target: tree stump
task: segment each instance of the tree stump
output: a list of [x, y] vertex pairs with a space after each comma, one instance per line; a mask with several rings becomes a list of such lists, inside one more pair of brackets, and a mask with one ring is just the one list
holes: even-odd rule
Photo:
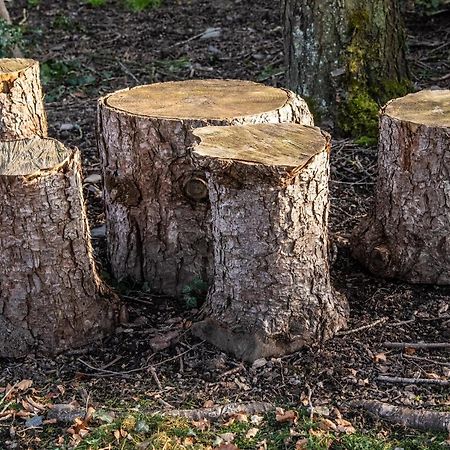
[[38, 136], [43, 137], [47, 136], [47, 122], [43, 102], [43, 97], [40, 79], [39, 62], [29, 59], [24, 59], [15, 58], [11, 59], [0, 59], [0, 140], [8, 140], [30, 138], [34, 136]]
[[214, 280], [208, 294], [203, 320], [193, 325], [194, 334], [245, 360], [251, 361], [263, 357], [280, 356], [294, 351], [305, 345], [328, 338], [346, 324], [347, 306], [345, 298], [333, 290], [330, 284], [328, 257], [328, 192], [330, 139], [317, 128], [291, 124], [264, 124], [236, 127], [208, 127], [193, 131], [200, 141], [192, 153], [199, 166], [206, 170], [212, 213], [212, 229], [214, 245]]
[[80, 152], [65, 149], [62, 144], [50, 139], [35, 138], [0, 143], [0, 318], [0, 357], [22, 357], [33, 351], [41, 353], [52, 354], [85, 345], [111, 332], [119, 319], [120, 305], [117, 298], [99, 279], [94, 263], [87, 218], [82, 194]]
[[353, 255], [375, 275], [390, 278], [396, 278], [415, 283], [450, 284], [450, 120], [450, 89], [418, 92], [389, 102], [381, 114], [378, 162], [378, 174], [374, 207], [368, 217], [355, 229]]
[[108, 252], [113, 274], [118, 280], [128, 279], [138, 282], [147, 282], [153, 290], [176, 296], [187, 285], [197, 278], [208, 280], [208, 268], [211, 260], [210, 233], [207, 225], [210, 214], [206, 184], [203, 172], [193, 166], [189, 148], [193, 140], [191, 130], [211, 124], [216, 125], [289, 121], [312, 124], [313, 119], [304, 101], [290, 92], [246, 81], [228, 80], [193, 80], [181, 82], [171, 82], [143, 86], [116, 92], [99, 100], [99, 146], [103, 169], [105, 194]]

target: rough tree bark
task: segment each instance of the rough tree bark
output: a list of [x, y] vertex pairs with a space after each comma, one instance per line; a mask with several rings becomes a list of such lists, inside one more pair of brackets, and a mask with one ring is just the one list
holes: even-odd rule
[[447, 412], [443, 412], [423, 410], [415, 410], [410, 408], [397, 406], [378, 401], [370, 400], [361, 400], [350, 403], [355, 406], [360, 407], [380, 418], [392, 423], [415, 429], [430, 431], [446, 432], [450, 432], [450, 414]]
[[44, 108], [42, 91], [39, 74], [39, 62], [28, 59], [0, 59], [0, 140], [6, 140], [30, 138], [34, 136], [38, 136], [43, 137], [47, 136], [47, 122]]
[[405, 39], [400, 11], [396, 0], [281, 0], [284, 25], [285, 47], [288, 80], [291, 88], [306, 98], [314, 113], [338, 123], [344, 131], [361, 131], [349, 128], [356, 126], [363, 126], [364, 121], [371, 119], [376, 130], [377, 103], [381, 105], [391, 98], [406, 93], [408, 74], [405, 55]]
[[94, 263], [85, 208], [81, 188], [81, 168], [79, 152], [66, 149], [55, 140], [34, 138], [0, 143], [0, 357], [21, 357], [33, 352], [52, 354], [85, 345], [112, 331], [122, 313], [118, 299], [99, 279]]
[[378, 174], [374, 208], [367, 218], [355, 229], [353, 255], [373, 273], [382, 277], [396, 278], [415, 283], [450, 284], [450, 186], [449, 182], [450, 164], [450, 90], [423, 91], [391, 101], [384, 109], [381, 116], [378, 161]]
[[118, 279], [130, 279], [137, 282], [148, 282], [152, 289], [170, 295], [179, 294], [185, 285], [197, 278], [207, 280], [212, 251], [207, 223], [210, 211], [204, 174], [192, 165], [189, 148], [192, 141], [191, 129], [211, 125], [290, 121], [311, 124], [313, 120], [304, 101], [289, 91], [273, 88], [250, 82], [231, 80], [202, 80], [154, 84], [117, 92], [100, 99], [98, 121], [99, 148], [102, 161], [105, 191], [108, 251], [113, 274]]
[[193, 131], [200, 141], [194, 148], [193, 155], [200, 167], [206, 169], [212, 213], [212, 230], [214, 242], [214, 277], [203, 313], [205, 318], [194, 325], [193, 330], [196, 335], [245, 360], [251, 361], [263, 357], [279, 356], [296, 350], [305, 345], [327, 339], [346, 324], [347, 306], [346, 299], [331, 288], [329, 274], [327, 225], [328, 217], [329, 137], [322, 134], [318, 128], [289, 124], [264, 124], [235, 127], [208, 127]]

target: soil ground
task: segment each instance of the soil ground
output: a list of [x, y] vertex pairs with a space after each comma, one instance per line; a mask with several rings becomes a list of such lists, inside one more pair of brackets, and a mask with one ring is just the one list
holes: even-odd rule
[[[0, 361], [0, 387], [26, 379], [33, 380], [33, 394], [44, 402], [89, 404], [121, 410], [144, 403], [148, 410], [202, 406], [207, 399], [220, 404], [232, 401], [261, 400], [292, 407], [301, 406], [308, 397], [315, 406], [336, 407], [359, 428], [382, 432], [387, 428], [347, 405], [351, 399], [377, 399], [415, 407], [450, 411], [449, 389], [433, 385], [411, 385], [385, 384], [376, 380], [379, 375], [449, 379], [449, 352], [417, 350], [414, 354], [385, 348], [383, 342], [448, 342], [450, 335], [450, 289], [446, 287], [416, 286], [373, 278], [349, 257], [348, 238], [353, 227], [370, 207], [376, 166], [376, 148], [359, 147], [350, 139], [335, 139], [332, 156], [331, 205], [331, 235], [334, 251], [332, 274], [335, 286], [347, 296], [351, 306], [350, 333], [337, 336], [320, 347], [312, 347], [283, 358], [270, 360], [257, 369], [243, 364], [189, 335], [189, 327], [197, 312], [187, 308], [183, 299], [158, 297], [132, 286], [116, 286], [130, 308], [130, 325], [122, 327], [109, 339], [82, 352], [62, 355], [52, 359], [35, 356], [20, 361]], [[284, 86], [282, 31], [278, 11], [273, 1], [224, 0], [217, 2], [202, 0], [164, 0], [161, 7], [138, 13], [132, 12], [115, 0], [99, 9], [77, 1], [19, 0], [9, 6], [13, 21], [22, 23], [26, 39], [25, 54], [41, 61], [51, 136], [83, 151], [85, 176], [100, 174], [95, 138], [96, 99], [103, 94], [129, 86], [160, 81], [194, 78], [237, 78], [255, 80], [276, 86]], [[410, 64], [416, 88], [449, 87], [450, 16], [448, 12], [426, 17], [408, 16]], [[16, 418], [14, 423], [0, 418], [0, 448], [54, 448], [45, 443], [43, 428], [27, 429], [23, 420]], [[85, 183], [96, 254], [104, 276], [109, 280], [101, 227], [103, 222], [101, 182]], [[217, 37], [204, 40], [199, 36], [209, 28], [217, 28]], [[357, 332], [358, 327], [374, 325], [366, 329]]]

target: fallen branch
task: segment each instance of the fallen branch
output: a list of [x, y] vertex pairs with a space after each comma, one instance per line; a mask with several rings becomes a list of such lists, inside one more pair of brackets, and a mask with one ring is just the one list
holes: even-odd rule
[[443, 386], [449, 386], [450, 382], [446, 380], [437, 379], [419, 378], [412, 378], [396, 377], [384, 376], [380, 376], [376, 379], [379, 381], [388, 383], [411, 384], [433, 384]]
[[209, 421], [217, 421], [220, 419], [226, 419], [236, 414], [242, 413], [248, 415], [263, 414], [275, 409], [275, 408], [272, 404], [264, 402], [252, 402], [248, 403], [232, 403], [209, 408], [203, 408], [191, 410], [177, 410], [162, 412], [165, 415], [188, 418], [188, 419], [197, 421], [205, 419]]
[[450, 343], [425, 343], [421, 342], [417, 343], [390, 342], [386, 342], [382, 345], [387, 348], [399, 348], [403, 349], [407, 348], [420, 349], [450, 349]]
[[439, 412], [424, 410], [416, 410], [409, 408], [396, 406], [379, 401], [369, 400], [359, 401], [351, 402], [351, 405], [363, 408], [370, 413], [389, 422], [411, 428], [432, 431], [450, 432], [450, 414], [447, 412]]
[[336, 333], [337, 336], [344, 336], [372, 328], [380, 324], [384, 323], [389, 319], [386, 317], [384, 317], [377, 320], [372, 323], [353, 329]]

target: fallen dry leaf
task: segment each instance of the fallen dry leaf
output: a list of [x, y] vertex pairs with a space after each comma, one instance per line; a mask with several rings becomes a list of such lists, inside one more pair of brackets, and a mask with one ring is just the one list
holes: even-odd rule
[[308, 439], [304, 438], [297, 441], [295, 446], [295, 450], [306, 450], [308, 447]]
[[416, 349], [415, 349], [411, 347], [405, 347], [404, 352], [404, 353], [408, 355], [412, 355], [416, 353]]
[[252, 415], [250, 418], [250, 422], [254, 425], [259, 425], [263, 422], [264, 418], [263, 416], [256, 415]]
[[376, 363], [385, 363], [387, 360], [386, 354], [381, 352], [382, 353], [378, 353], [373, 356], [373, 361]]
[[326, 418], [322, 418], [319, 422], [319, 428], [324, 431], [335, 431], [337, 428], [336, 424], [332, 421], [331, 420]]
[[239, 450], [239, 448], [233, 444], [229, 443], [223, 443], [216, 447], [214, 447], [218, 450]]
[[258, 434], [259, 430], [258, 428], [250, 428], [245, 435], [246, 439], [250, 439], [255, 437]]
[[203, 418], [202, 420], [196, 421], [193, 420], [191, 423], [193, 426], [195, 428], [201, 431], [204, 431], [209, 429], [210, 427], [210, 423], [207, 419]]
[[281, 408], [277, 408], [276, 411], [276, 415], [275, 417], [277, 422], [282, 423], [286, 423], [295, 424], [297, 421], [298, 417], [298, 413], [295, 411], [291, 410], [285, 411]]
[[337, 429], [340, 433], [341, 432], [348, 434], [351, 434], [355, 432], [356, 430], [350, 422], [344, 419], [340, 418], [338, 418], [337, 420], [336, 418]]
[[28, 389], [32, 386], [33, 382], [32, 380], [25, 379], [21, 381], [16, 385], [16, 389], [20, 391], [24, 391]]
[[208, 400], [204, 402], [203, 407], [206, 408], [210, 408], [214, 407], [214, 401], [212, 400]]
[[233, 442], [233, 441], [235, 437], [235, 433], [227, 432], [229, 433], [224, 433], [219, 435], [219, 436], [225, 443], [229, 443]]

